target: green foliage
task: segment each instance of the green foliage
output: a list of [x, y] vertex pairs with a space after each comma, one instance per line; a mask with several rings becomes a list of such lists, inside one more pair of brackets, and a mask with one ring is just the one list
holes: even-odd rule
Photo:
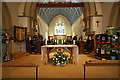
[[53, 66], [54, 65], [56, 65], [63, 66], [69, 63], [70, 59], [68, 59], [68, 55], [64, 54], [63, 52], [59, 50], [56, 55], [55, 53], [53, 58], [51, 58]]

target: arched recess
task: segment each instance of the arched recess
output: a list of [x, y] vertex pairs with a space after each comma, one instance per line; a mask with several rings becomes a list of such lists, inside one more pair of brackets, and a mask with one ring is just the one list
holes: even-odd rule
[[62, 20], [64, 24], [65, 28], [65, 33], [67, 33], [67, 36], [72, 36], [72, 29], [71, 25], [69, 21], [65, 16], [61, 15], [58, 15], [54, 17], [51, 21], [48, 28], [49, 28], [49, 36], [53, 36], [55, 33], [55, 29], [56, 23], [58, 20]]
[[119, 24], [120, 20], [120, 2], [115, 2], [111, 11], [109, 22], [110, 27], [111, 26], [113, 26], [118, 30], [120, 30], [120, 22]]

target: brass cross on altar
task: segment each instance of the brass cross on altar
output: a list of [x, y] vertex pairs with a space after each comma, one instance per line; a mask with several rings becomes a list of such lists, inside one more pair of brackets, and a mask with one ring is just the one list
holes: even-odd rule
[[97, 28], [98, 26], [99, 21], [97, 19], [96, 24], [97, 22]]

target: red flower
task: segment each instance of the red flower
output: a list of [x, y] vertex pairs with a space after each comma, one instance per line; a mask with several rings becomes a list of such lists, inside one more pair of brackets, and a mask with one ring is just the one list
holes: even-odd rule
[[63, 60], [58, 60], [61, 61]]
[[96, 49], [94, 49], [93, 52], [94, 54], [96, 51]]

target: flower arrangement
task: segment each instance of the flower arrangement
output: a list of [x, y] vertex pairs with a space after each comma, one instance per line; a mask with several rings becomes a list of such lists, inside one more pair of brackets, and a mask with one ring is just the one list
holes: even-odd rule
[[63, 66], [69, 63], [70, 59], [68, 59], [68, 55], [64, 54], [60, 49], [57, 53], [56, 55], [55, 53], [53, 58], [51, 58], [52, 62], [53, 65], [62, 66]]

